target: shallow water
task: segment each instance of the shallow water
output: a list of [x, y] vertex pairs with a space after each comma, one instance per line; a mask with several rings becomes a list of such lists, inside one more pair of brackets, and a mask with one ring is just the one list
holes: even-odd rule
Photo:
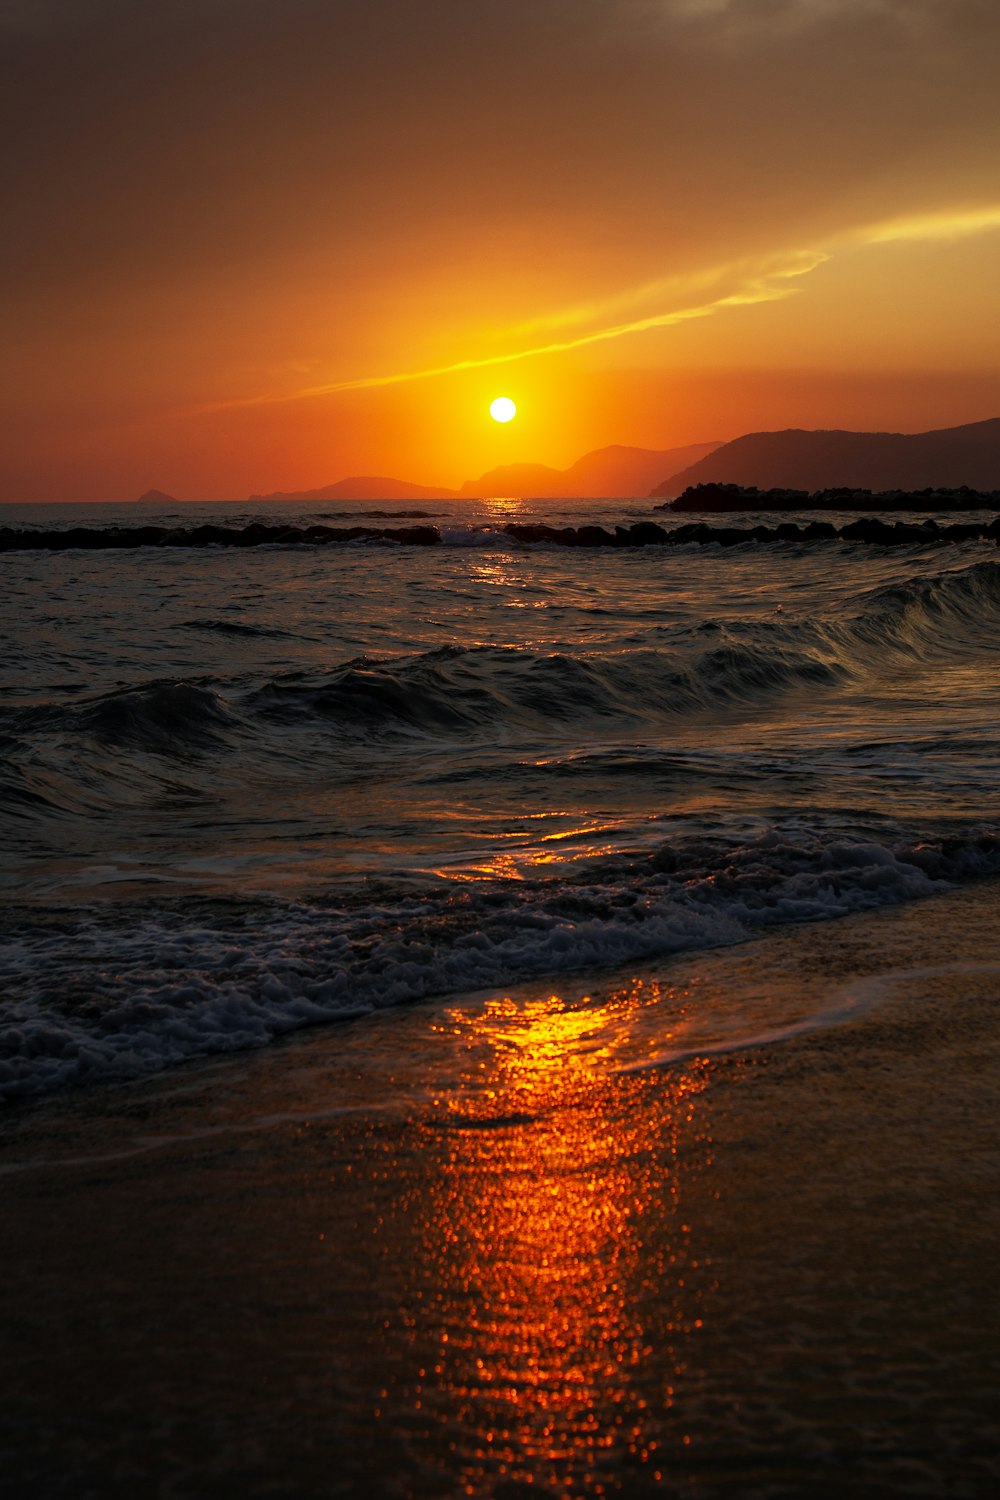
[[[496, 1500], [528, 1496], [868, 1497], [992, 1497], [998, 1483], [996, 1310], [997, 883], [991, 882], [925, 904], [770, 933], [754, 943], [666, 960], [633, 975], [546, 983], [398, 1009], [238, 1058], [203, 1062], [134, 1086], [82, 1090], [5, 1114], [0, 1153], [8, 1212], [0, 1217], [0, 1316], [17, 1335], [0, 1352], [5, 1477], [19, 1495], [126, 1500], [155, 1484], [172, 1497], [473, 1496]], [[710, 1056], [704, 1042], [782, 1017], [785, 1046]]]
[[[600, 550], [518, 545], [497, 529], [511, 518], [611, 525], [652, 517], [650, 502], [503, 502], [428, 505], [445, 545], [9, 553], [0, 556], [3, 640], [0, 796], [5, 900], [0, 1095], [19, 1097], [70, 1082], [134, 1076], [185, 1058], [265, 1043], [290, 1030], [401, 1003], [741, 942], [767, 926], [903, 902], [1000, 869], [996, 711], [1000, 641], [1000, 567], [992, 543], [883, 548], [838, 542]], [[4, 507], [7, 525], [218, 522], [395, 519], [413, 508], [383, 504], [329, 507], [187, 506], [165, 515], [132, 507]]]

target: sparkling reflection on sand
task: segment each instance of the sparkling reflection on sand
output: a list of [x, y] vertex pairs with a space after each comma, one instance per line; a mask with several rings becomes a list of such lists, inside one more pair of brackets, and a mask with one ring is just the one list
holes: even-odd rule
[[[426, 1153], [434, 1159], [419, 1196], [404, 1205], [431, 1280], [437, 1284], [436, 1357], [412, 1393], [415, 1408], [449, 1434], [442, 1461], [469, 1495], [489, 1490], [499, 1479], [561, 1494], [598, 1494], [618, 1490], [625, 1472], [655, 1484], [664, 1478], [659, 1453], [664, 1425], [683, 1426], [683, 1345], [703, 1323], [702, 1291], [690, 1285], [690, 1271], [699, 1269], [683, 1207], [685, 1177], [709, 1169], [711, 1144], [700, 1129], [696, 1104], [708, 1078], [705, 1065], [690, 1065], [658, 1085], [657, 1139], [652, 1140], [641, 1097], [651, 1080], [614, 1076], [609, 1041], [647, 1001], [640, 981], [614, 991], [597, 1007], [567, 1008], [557, 994], [522, 1002], [496, 998], [475, 1014], [456, 1012], [438, 1027], [450, 1049], [469, 1052], [482, 1076], [479, 1088], [448, 1097], [425, 1127]], [[647, 1217], [656, 1224], [655, 1244], [645, 1242]]]
[[[5, 1478], [18, 1495], [136, 1494], [149, 1475], [177, 1495], [478, 1497], [677, 1496], [976, 1496], [996, 1493], [996, 1247], [997, 887], [993, 884], [894, 912], [786, 932], [650, 970], [457, 998], [293, 1040], [287, 1048], [188, 1070], [132, 1088], [89, 1091], [8, 1122], [0, 1167], [12, 1210], [0, 1217], [0, 1314], [22, 1332], [0, 1359], [11, 1399], [2, 1417], [17, 1440]], [[791, 1046], [748, 1050], [738, 1038], [782, 1028]], [[847, 994], [860, 998], [853, 1025], [829, 1029]]]

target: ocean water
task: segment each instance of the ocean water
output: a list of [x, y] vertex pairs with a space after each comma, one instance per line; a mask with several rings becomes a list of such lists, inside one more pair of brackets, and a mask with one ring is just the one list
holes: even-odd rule
[[[650, 503], [499, 500], [421, 505], [443, 545], [21, 551], [0, 554], [0, 848], [0, 1097], [14, 1101], [73, 1084], [140, 1077], [191, 1058], [264, 1045], [291, 1031], [415, 1002], [542, 981], [572, 985], [568, 976], [659, 963], [678, 953], [746, 942], [776, 924], [803, 923], [923, 898], [1000, 870], [1000, 781], [996, 740], [1000, 657], [1000, 564], [993, 541], [884, 547], [837, 541], [601, 549], [521, 544], [501, 530], [511, 520], [567, 525], [670, 521]], [[0, 523], [14, 527], [132, 524], [413, 524], [416, 506], [344, 502], [311, 506], [3, 507]], [[730, 1045], [742, 1032], [732, 1001], [716, 1038], [711, 1015], [695, 1027], [699, 1046]], [[743, 1027], [748, 1038], [781, 1032], [755, 994]]]

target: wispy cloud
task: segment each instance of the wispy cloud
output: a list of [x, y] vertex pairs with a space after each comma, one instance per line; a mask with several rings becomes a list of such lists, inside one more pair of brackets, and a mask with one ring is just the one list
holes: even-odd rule
[[971, 208], [962, 208], [894, 219], [867, 228], [861, 235], [863, 243], [875, 245], [901, 241], [943, 241], [964, 238], [1000, 227], [1000, 205], [993, 204]]
[[[557, 339], [482, 357], [464, 359], [433, 366], [365, 376], [305, 387], [279, 395], [263, 395], [203, 405], [199, 410], [218, 410], [227, 408], [288, 402], [359, 390], [377, 388], [514, 363], [547, 355], [558, 354], [652, 330], [667, 328], [733, 308], [783, 300], [795, 294], [795, 288], [787, 283], [812, 271], [829, 257], [822, 251], [799, 251], [782, 258], [771, 258], [751, 274], [744, 269], [740, 278], [721, 270], [712, 274], [711, 280], [718, 284], [727, 278], [732, 289], [705, 300], [624, 321], [593, 327], [572, 337]], [[638, 294], [634, 292], [574, 310], [574, 320], [596, 321], [610, 307], [637, 300]], [[567, 314], [554, 314], [550, 326], [565, 323]], [[699, 276], [698, 281], [703, 284], [708, 278]]]
[[886, 23], [908, 32], [916, 32], [940, 15], [947, 5], [953, 10], [974, 8], [976, 0], [762, 0], [677, 0], [647, 0], [647, 5], [667, 24], [698, 32], [709, 45], [725, 48], [735, 43], [779, 40], [823, 26], [839, 27]]
[[779, 26], [820, 24], [828, 20], [839, 22], [855, 17], [885, 17], [906, 24], [940, 14], [945, 7], [969, 9], [969, 0], [766, 0], [766, 4], [751, 0], [658, 0], [659, 7], [668, 17], [692, 21], [730, 21], [746, 29], [773, 30]]
[[[511, 364], [543, 356], [559, 354], [716, 315], [735, 308], [785, 300], [799, 289], [793, 284], [836, 256], [839, 251], [861, 249], [903, 241], [949, 241], [1000, 228], [1000, 205], [955, 208], [877, 222], [835, 237], [825, 250], [796, 250], [755, 263], [716, 268], [686, 280], [672, 279], [647, 284], [599, 301], [559, 310], [509, 331], [514, 336], [576, 326], [582, 330], [570, 336], [528, 343], [512, 350], [422, 367], [373, 374], [302, 387], [289, 392], [236, 398], [199, 407], [201, 411], [276, 404], [389, 386]], [[626, 306], [641, 306], [669, 296], [675, 306], [628, 319], [609, 321]], [[700, 294], [697, 299], [676, 306], [686, 286], [689, 295]], [[715, 295], [706, 295], [707, 288], [720, 288]]]

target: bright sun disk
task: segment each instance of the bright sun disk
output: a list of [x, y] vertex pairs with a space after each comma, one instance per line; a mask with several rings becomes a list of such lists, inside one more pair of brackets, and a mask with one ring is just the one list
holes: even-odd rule
[[509, 397], [498, 397], [491, 402], [490, 409], [490, 414], [494, 420], [500, 423], [507, 423], [516, 415], [516, 405]]

